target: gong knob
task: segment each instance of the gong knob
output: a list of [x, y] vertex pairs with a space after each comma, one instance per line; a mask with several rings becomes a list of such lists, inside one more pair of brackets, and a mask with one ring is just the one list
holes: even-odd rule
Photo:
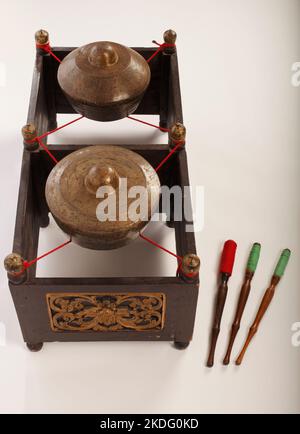
[[96, 45], [91, 48], [88, 58], [89, 63], [94, 66], [107, 67], [114, 65], [118, 60], [118, 55], [115, 49], [109, 44], [105, 45], [107, 46], [98, 46]]
[[110, 186], [117, 190], [119, 183], [119, 177], [115, 169], [114, 170], [111, 166], [95, 165], [89, 171], [84, 180], [85, 187], [91, 194], [95, 195], [99, 187], [104, 186]]

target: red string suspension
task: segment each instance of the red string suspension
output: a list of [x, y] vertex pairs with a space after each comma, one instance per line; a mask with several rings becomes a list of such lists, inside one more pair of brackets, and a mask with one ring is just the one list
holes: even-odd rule
[[[158, 172], [158, 171], [166, 162], [177, 150], [178, 148], [184, 144], [184, 141], [178, 141], [176, 145], [169, 153], [159, 164], [155, 169], [156, 172]], [[175, 141], [174, 143], [176, 143]]]
[[49, 42], [45, 44], [40, 44], [36, 43], [36, 48], [41, 49], [49, 54], [54, 58], [60, 63], [62, 62], [53, 52], [51, 47], [49, 43]]
[[72, 242], [72, 238], [71, 238], [66, 242], [65, 242], [51, 250], [34, 259], [29, 261], [24, 260], [24, 270], [28, 268], [35, 263], [41, 259], [59, 250], [67, 245]]
[[37, 140], [39, 144], [39, 146], [43, 148], [50, 157], [57, 165], [58, 161], [54, 156], [49, 150], [45, 144], [44, 144], [40, 138], [36, 138], [35, 140]]
[[157, 125], [152, 124], [131, 116], [127, 116], [127, 118], [143, 124], [153, 127], [160, 130], [160, 131], [164, 132], [168, 132], [171, 131], [167, 128], [164, 128]]
[[[165, 43], [159, 44], [158, 42], [154, 41], [152, 42], [159, 46], [157, 50], [146, 60], [148, 63], [160, 52], [167, 48], [175, 47], [176, 46], [175, 44]], [[49, 42], [45, 44], [42, 44], [36, 43], [36, 48], [40, 49], [46, 52], [52, 56], [57, 61], [60, 63], [63, 61], [57, 57], [53, 52]]]
[[180, 261], [182, 261], [182, 258], [176, 254], [165, 248], [157, 243], [151, 239], [147, 237], [140, 233], [139, 234], [140, 237], [156, 247], [166, 252], [175, 257]]
[[159, 44], [159, 43], [155, 41], [151, 41], [160, 47], [158, 47], [158, 48], [147, 60], [148, 63], [160, 52], [164, 50], [164, 48], [176, 47], [175, 46], [177, 45], [168, 43]]
[[49, 150], [47, 146], [42, 142], [42, 139], [51, 134], [62, 129], [63, 128], [74, 123], [75, 122], [83, 118], [85, 116], [81, 116], [77, 118], [52, 130], [48, 131], [41, 135], [29, 141], [31, 143], [35, 142], [36, 140], [39, 144], [39, 146], [43, 148], [47, 153], [50, 157], [55, 163], [56, 164], [59, 162]]
[[174, 253], [157, 243], [153, 240], [147, 237], [140, 233], [139, 232], [139, 236], [146, 241], [156, 247], [162, 250], [176, 258], [178, 258], [177, 259], [179, 263], [176, 272], [176, 276], [180, 276], [179, 275], [180, 270], [181, 272], [185, 276], [189, 278], [193, 278], [197, 276], [198, 274], [198, 272], [192, 273], [186, 273], [182, 271], [182, 264], [183, 258], [180, 256]]
[[176, 272], [176, 276], [179, 276], [180, 272], [180, 270], [182, 274], [187, 277], [192, 279], [198, 276], [199, 273], [197, 272], [191, 273], [187, 273], [182, 271], [182, 263], [181, 261], [178, 267]]
[[70, 238], [67, 242], [65, 242], [51, 250], [36, 258], [32, 260], [28, 261], [24, 260], [23, 265], [23, 269], [19, 272], [13, 274], [16, 276], [18, 276], [22, 274], [28, 268], [34, 264], [41, 259], [47, 256], [64, 247], [73, 241], [72, 240], [71, 236]]
[[[181, 146], [186, 142], [182, 141], [174, 141], [173, 139], [173, 143], [176, 143], [176, 145], [169, 153], [159, 164], [155, 169], [156, 173], [166, 162], [177, 150]], [[170, 132], [170, 129], [166, 128], [163, 128], [159, 126], [143, 121], [137, 118], [135, 118], [131, 116], [127, 116], [127, 118], [141, 123], [155, 128], [160, 130], [164, 132]]]
[[[84, 117], [83, 115], [71, 121], [56, 128], [52, 130], [48, 131], [41, 135], [36, 138], [41, 139], [42, 139], [47, 136], [53, 133], [62, 129], [67, 126], [72, 124], [83, 118]], [[33, 141], [35, 140], [37, 139], [33, 139]]]

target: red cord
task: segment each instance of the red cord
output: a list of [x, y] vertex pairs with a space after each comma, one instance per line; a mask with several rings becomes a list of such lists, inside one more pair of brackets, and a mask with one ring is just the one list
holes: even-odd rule
[[[184, 141], [174, 141], [173, 139], [173, 143], [176, 143], [176, 145], [169, 153], [159, 164], [155, 169], [156, 173], [165, 163], [177, 150], [177, 149], [185, 143]], [[131, 116], [127, 116], [127, 118], [141, 123], [155, 128], [158, 129], [159, 129], [164, 132], [170, 132], [170, 129], [166, 128], [163, 128], [159, 126], [143, 121], [137, 118], [135, 118]]]
[[60, 249], [72, 242], [72, 238], [70, 236], [70, 239], [66, 242], [49, 251], [38, 257], [30, 261], [28, 261], [24, 260], [23, 264], [23, 268], [20, 272], [14, 273], [13, 273], [16, 277], [22, 274], [28, 268], [39, 260]]
[[28, 268], [39, 260], [58, 250], [62, 248], [70, 243], [71, 243], [72, 239], [71, 237], [67, 242], [65, 242], [53, 249], [34, 259], [30, 261], [28, 261], [24, 260], [24, 270]]
[[[84, 117], [83, 115], [67, 123], [52, 130], [46, 132], [38, 137], [40, 139], [42, 139], [47, 136], [67, 126], [76, 122]], [[37, 139], [33, 139], [34, 142]]]
[[50, 43], [48, 42], [49, 43], [42, 44], [36, 43], [36, 48], [41, 49], [47, 52], [50, 50], [51, 50]]
[[148, 63], [160, 52], [165, 48], [174, 47], [177, 45], [173, 44], [167, 43], [160, 44], [155, 41], [152, 42], [159, 46], [158, 48], [147, 60]]
[[[156, 172], [158, 172], [158, 171], [172, 155], [176, 152], [178, 148], [184, 144], [184, 141], [178, 141], [176, 145], [169, 153], [159, 164], [155, 169]], [[174, 143], [176, 143], [175, 141]]]
[[140, 233], [139, 235], [140, 237], [156, 247], [157, 247], [166, 252], [175, 257], [179, 260], [182, 261], [182, 258], [176, 254], [170, 251], [157, 243], [149, 238], [145, 236]]
[[197, 277], [199, 273], [198, 272], [192, 273], [184, 273], [182, 270], [182, 262], [181, 262], [178, 267], [177, 269], [176, 276], [178, 276], [180, 272], [185, 276], [189, 278], [193, 278]]
[[177, 259], [179, 262], [179, 264], [176, 271], [176, 276], [178, 276], [180, 271], [185, 276], [189, 278], [195, 278], [198, 274], [198, 272], [192, 273], [184, 273], [182, 270], [182, 264], [183, 258], [160, 245], [153, 240], [145, 236], [140, 233], [139, 236], [143, 239], [151, 244], [156, 247], [177, 258]]
[[46, 52], [50, 54], [53, 57], [60, 63], [62, 62], [53, 52], [51, 47], [50, 46], [49, 42], [45, 44], [40, 44], [36, 43], [36, 48], [41, 49]]
[[127, 118], [141, 123], [155, 128], [158, 129], [163, 132], [168, 132], [171, 131], [167, 128], [165, 128], [146, 122], [141, 120], [137, 118], [135, 118], [131, 116], [127, 116]]
[[57, 165], [58, 161], [54, 156], [49, 150], [45, 144], [44, 145], [40, 138], [35, 139], [37, 140], [39, 144], [47, 153], [50, 157]]
[[49, 150], [45, 144], [43, 144], [42, 139], [51, 134], [75, 122], [83, 118], [85, 116], [81, 116], [61, 126], [47, 132], [27, 142], [30, 143], [34, 143], [36, 140], [39, 144], [39, 146], [43, 148], [47, 153], [50, 157], [57, 165], [58, 161], [54, 156]]

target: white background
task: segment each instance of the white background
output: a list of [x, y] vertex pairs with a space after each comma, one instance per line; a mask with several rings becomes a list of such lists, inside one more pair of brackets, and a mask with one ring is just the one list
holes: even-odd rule
[[[161, 41], [164, 29], [173, 28], [179, 33], [177, 42], [185, 124], [188, 132], [187, 146], [191, 184], [205, 186], [205, 222], [203, 230], [196, 234], [198, 251], [202, 261], [200, 293], [193, 341], [188, 349], [181, 352], [174, 349], [170, 343], [128, 343], [122, 342], [92, 343], [46, 343], [41, 353], [31, 353], [25, 349], [3, 268], [1, 272], [0, 299], [0, 412], [159, 412], [300, 412], [300, 347], [292, 347], [292, 324], [300, 320], [299, 255], [300, 221], [299, 172], [300, 136], [300, 89], [291, 85], [291, 65], [300, 60], [300, 2], [295, 0], [273, 0], [115, 1], [12, 1], [2, 3], [0, 32], [1, 164], [1, 258], [11, 252], [22, 149], [20, 129], [26, 121], [35, 51], [33, 33], [41, 27], [49, 30], [52, 45], [76, 46], [97, 40], [111, 40], [130, 46], [151, 46], [152, 38]], [[91, 252], [72, 245], [40, 262], [38, 275], [105, 275], [115, 271], [120, 275], [139, 273], [172, 275], [175, 271], [174, 259], [140, 241], [114, 254]], [[241, 329], [234, 347], [233, 356], [238, 353], [282, 248], [290, 247], [292, 256], [285, 275], [277, 290], [271, 306], [241, 366], [221, 366], [249, 249], [254, 241], [262, 242], [262, 253]], [[51, 137], [51, 143], [65, 142], [114, 143], [119, 142], [162, 142], [166, 139], [161, 133], [126, 120], [107, 125], [84, 120]], [[238, 242], [237, 256], [226, 305], [213, 370], [205, 367], [214, 296], [216, 291], [217, 265], [222, 244], [229, 237]], [[40, 253], [44, 252], [67, 238], [52, 224], [41, 232]], [[161, 225], [151, 225], [148, 234], [170, 249], [174, 248], [172, 231]], [[59, 118], [60, 124], [73, 116]]]

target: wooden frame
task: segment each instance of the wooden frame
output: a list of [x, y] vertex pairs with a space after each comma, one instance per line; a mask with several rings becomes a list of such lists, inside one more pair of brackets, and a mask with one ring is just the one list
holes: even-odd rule
[[[36, 278], [36, 264], [28, 268], [25, 281], [18, 284], [10, 281], [9, 285], [22, 331], [24, 340], [31, 350], [39, 350], [43, 342], [60, 341], [142, 340], [174, 340], [178, 348], [185, 348], [191, 340], [193, 332], [199, 285], [198, 278], [187, 282], [179, 276], [169, 277], [147, 277], [63, 278]], [[79, 294], [125, 293], [144, 294], [163, 293], [166, 301], [163, 328], [143, 331], [90, 331], [86, 332], [68, 331], [55, 332], [51, 327], [46, 297], [49, 293]], [[42, 148], [35, 151], [24, 150], [22, 164], [13, 250], [27, 260], [37, 257], [39, 228], [47, 226], [49, 219], [44, 190], [47, 177], [52, 167], [52, 162]], [[160, 114], [160, 126], [170, 126], [176, 121], [183, 122], [181, 103], [177, 57], [176, 53], [166, 53], [162, 52], [151, 61], [151, 83], [135, 114]], [[38, 52], [36, 58], [27, 123], [36, 124], [38, 135], [55, 127], [57, 113], [73, 113], [74, 111], [59, 88], [56, 76], [58, 64], [52, 57]], [[169, 160], [159, 174], [162, 185], [178, 185], [182, 187], [189, 185], [186, 150], [184, 148], [172, 156], [172, 163]], [[187, 221], [178, 222], [168, 222], [174, 227], [177, 255], [182, 256], [188, 253], [196, 253], [194, 232], [184, 232]], [[169, 152], [168, 143], [161, 145], [142, 145], [120, 144], [139, 153], [155, 167]], [[49, 148], [55, 157], [59, 160], [69, 153], [86, 145], [54, 145], [48, 144]], [[52, 50], [62, 60], [73, 48], [57, 47]], [[156, 50], [152, 48], [134, 48], [146, 59]], [[184, 201], [190, 201], [189, 197], [185, 195]], [[167, 169], [172, 164], [172, 171]]]

